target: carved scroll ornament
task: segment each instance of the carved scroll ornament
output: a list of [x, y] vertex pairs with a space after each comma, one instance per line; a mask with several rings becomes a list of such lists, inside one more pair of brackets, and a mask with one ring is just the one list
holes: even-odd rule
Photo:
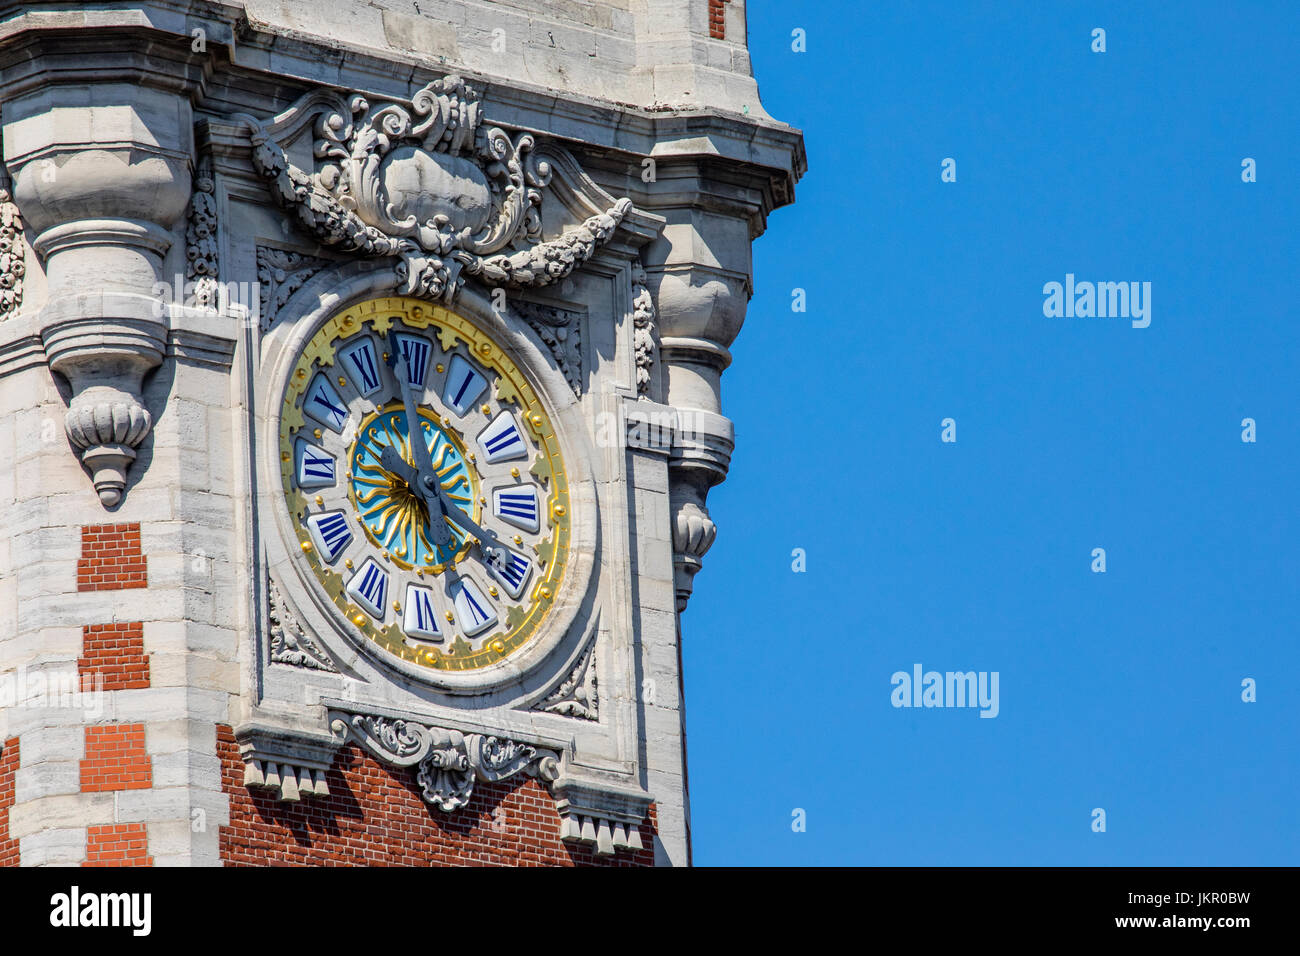
[[[452, 302], [469, 276], [489, 286], [540, 287], [561, 280], [578, 268], [613, 234], [633, 204], [626, 198], [548, 242], [542, 240], [539, 210], [551, 173], [550, 165], [536, 157], [532, 135], [511, 136], [498, 127], [483, 127], [478, 92], [461, 78], [449, 76], [423, 87], [408, 104], [388, 103], [372, 107], [363, 96], [310, 95], [268, 124], [249, 116], [240, 117], [250, 130], [253, 163], [282, 206], [294, 212], [298, 225], [324, 245], [373, 257], [396, 257], [395, 282], [400, 291]], [[275, 136], [309, 120], [313, 122], [315, 171], [296, 168]]]

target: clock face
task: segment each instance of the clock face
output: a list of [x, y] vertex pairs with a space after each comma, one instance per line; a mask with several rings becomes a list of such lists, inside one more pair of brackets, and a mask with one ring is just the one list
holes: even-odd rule
[[355, 305], [332, 316], [306, 344], [291, 373], [280, 413], [279, 444], [283, 488], [298, 545], [316, 583], [354, 631], [404, 661], [439, 671], [467, 671], [489, 666], [515, 653], [536, 635], [559, 590], [569, 550], [568, 483], [557, 436], [533, 386], [499, 345], [471, 320], [424, 301], [388, 297]]

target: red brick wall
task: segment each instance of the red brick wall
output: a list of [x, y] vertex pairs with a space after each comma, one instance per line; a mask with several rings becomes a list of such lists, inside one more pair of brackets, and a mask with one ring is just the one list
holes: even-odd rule
[[9, 839], [9, 810], [14, 805], [15, 783], [15, 773], [19, 765], [19, 739], [15, 737], [4, 741], [0, 751], [0, 867], [19, 866], [19, 841]]
[[147, 853], [147, 833], [145, 824], [140, 823], [88, 827], [87, 835], [87, 852], [82, 867], [152, 867], [154, 861]]
[[730, 0], [708, 0], [710, 34], [712, 38], [725, 39], [725, 17], [724, 4]]
[[85, 730], [85, 756], [80, 765], [82, 792], [99, 792], [151, 788], [151, 761], [145, 751], [145, 737], [144, 724], [133, 724], [88, 726]]
[[84, 626], [83, 631], [83, 654], [78, 663], [83, 689], [97, 686], [94, 682], [97, 677], [102, 681], [102, 691], [146, 688], [150, 686], [149, 658], [144, 654], [143, 639], [143, 624], [139, 622]]
[[387, 767], [352, 745], [341, 750], [327, 775], [329, 798], [305, 797], [297, 803], [281, 803], [268, 791], [243, 786], [243, 764], [231, 728], [218, 726], [218, 751], [223, 766], [223, 789], [230, 797], [230, 825], [221, 827], [219, 838], [221, 858], [226, 865], [388, 865], [421, 866], [462, 865], [653, 866], [654, 807], [641, 829], [642, 852], [619, 851], [613, 858], [596, 857], [591, 847], [571, 847], [559, 840], [560, 820], [550, 795], [536, 780], [523, 776], [498, 783], [476, 782], [470, 804], [448, 814], [423, 802], [413, 771]]
[[147, 561], [141, 550], [140, 527], [138, 523], [82, 526], [82, 552], [77, 569], [79, 591], [92, 591], [147, 587]]

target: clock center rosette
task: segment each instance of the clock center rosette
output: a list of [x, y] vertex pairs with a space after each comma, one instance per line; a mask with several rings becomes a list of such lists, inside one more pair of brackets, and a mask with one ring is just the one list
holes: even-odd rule
[[[444, 548], [433, 543], [427, 507], [420, 495], [401, 477], [386, 470], [380, 462], [385, 447], [394, 447], [408, 465], [414, 463], [408, 441], [406, 414], [402, 402], [391, 402], [363, 419], [348, 454], [349, 472], [349, 494], [365, 535], [403, 569], [426, 571], [436, 575], [466, 558], [474, 541], [454, 521], [446, 521], [452, 536], [452, 545]], [[482, 517], [478, 472], [471, 464], [462, 439], [435, 415], [420, 408], [418, 430], [427, 447], [439, 485], [453, 503], [476, 521]]]

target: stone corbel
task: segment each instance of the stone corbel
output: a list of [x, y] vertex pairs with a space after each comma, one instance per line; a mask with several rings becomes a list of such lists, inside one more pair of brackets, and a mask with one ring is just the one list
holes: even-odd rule
[[[63, 143], [26, 160], [15, 177], [15, 198], [37, 234], [32, 246], [45, 265], [49, 298], [38, 319], [49, 367], [67, 379], [73, 393], [65, 420], [66, 434], [90, 473], [102, 505], [115, 507], [123, 497], [128, 470], [153, 423], [142, 399], [144, 376], [161, 363], [167, 350], [169, 315], [154, 289], [163, 282], [163, 258], [174, 240], [171, 228], [189, 204], [190, 177], [188, 156], [162, 155], [145, 143], [122, 151]], [[94, 127], [88, 116], [81, 124], [69, 119], [64, 128]]]
[[280, 802], [297, 802], [305, 797], [325, 797], [330, 795], [326, 777], [339, 746], [337, 739], [327, 735], [307, 735], [299, 731], [290, 732], [268, 727], [244, 725], [235, 732], [244, 766], [244, 786], [270, 791]]
[[[731, 421], [720, 414], [720, 377], [732, 360], [728, 347], [742, 325], [749, 292], [748, 277], [693, 262], [675, 262], [671, 259], [659, 266], [647, 265], [648, 286], [654, 295], [660, 334], [659, 359], [663, 367], [666, 402], [676, 410], [677, 422], [669, 459], [669, 488], [673, 538], [674, 586], [678, 613], [684, 611], [693, 591], [694, 579], [718, 532], [705, 504], [709, 490], [726, 478], [734, 445], [734, 431]], [[695, 243], [681, 244], [689, 252]]]
[[598, 784], [562, 776], [551, 786], [561, 820], [560, 839], [567, 843], [592, 846], [597, 856], [612, 856], [619, 850], [643, 850], [645, 846], [641, 836], [640, 825], [647, 817], [651, 800], [649, 793], [604, 783]]

